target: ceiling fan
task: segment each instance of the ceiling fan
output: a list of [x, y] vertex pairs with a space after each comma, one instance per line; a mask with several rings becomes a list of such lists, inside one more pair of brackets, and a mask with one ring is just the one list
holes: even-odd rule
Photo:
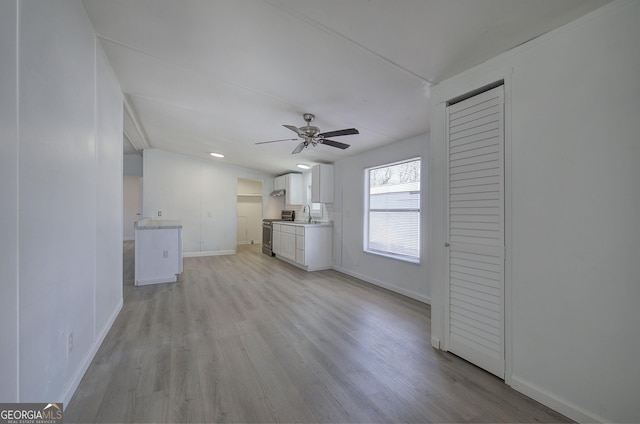
[[293, 141], [301, 139], [303, 140], [292, 152], [292, 154], [300, 153], [302, 150], [310, 145], [315, 146], [319, 144], [322, 144], [342, 149], [350, 148], [350, 145], [332, 140], [328, 138], [347, 135], [359, 134], [358, 130], [354, 128], [333, 131], [321, 133], [318, 127], [309, 124], [314, 120], [315, 116], [310, 113], [304, 113], [303, 118], [306, 122], [305, 126], [299, 128], [291, 125], [282, 125], [298, 134], [299, 138], [285, 139], [276, 140], [254, 143], [257, 144], [262, 144], [286, 141]]

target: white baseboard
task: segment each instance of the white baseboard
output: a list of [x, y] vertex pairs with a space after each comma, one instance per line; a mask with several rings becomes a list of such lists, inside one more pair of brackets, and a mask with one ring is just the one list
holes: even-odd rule
[[338, 266], [333, 266], [333, 269], [337, 271], [351, 276], [372, 284], [389, 290], [403, 295], [418, 301], [431, 305], [431, 301], [430, 297], [419, 294], [412, 291], [407, 290], [390, 283], [372, 278], [352, 271]]
[[599, 416], [557, 396], [537, 386], [526, 381], [520, 377], [511, 375], [511, 387], [518, 391], [560, 413], [575, 421], [583, 423], [590, 422], [604, 423], [612, 421]]
[[146, 279], [136, 280], [135, 283], [136, 286], [140, 286], [156, 284], [167, 283], [172, 283], [177, 282], [177, 274], [176, 274], [169, 276], [152, 278]]
[[66, 409], [87, 370], [91, 364], [96, 354], [123, 307], [123, 299], [121, 299], [117, 305], [114, 311], [104, 327], [100, 331], [90, 349], [64, 390], [62, 398], [63, 406]]
[[213, 256], [232, 255], [236, 254], [236, 250], [223, 250], [219, 251], [215, 251], [193, 252], [183, 252], [183, 257], [198, 257]]
[[431, 337], [431, 344], [433, 348], [441, 350], [440, 349], [440, 340], [434, 337]]
[[124, 236], [123, 241], [135, 241], [135, 236], [129, 236], [131, 237], [127, 236], [129, 237], [125, 237]]

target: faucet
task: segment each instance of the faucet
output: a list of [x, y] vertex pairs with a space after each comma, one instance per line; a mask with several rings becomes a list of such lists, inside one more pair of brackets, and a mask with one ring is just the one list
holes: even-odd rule
[[308, 217], [308, 223], [311, 223], [312, 219], [311, 211], [311, 207], [310, 204], [307, 204], [306, 207], [307, 207]]

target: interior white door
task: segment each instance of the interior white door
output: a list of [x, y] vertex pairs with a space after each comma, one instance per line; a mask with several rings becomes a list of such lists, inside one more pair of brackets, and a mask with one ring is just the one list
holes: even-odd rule
[[502, 85], [447, 107], [447, 177], [448, 257], [445, 349], [502, 378], [505, 372], [504, 323], [504, 257], [505, 253], [504, 232], [504, 93]]

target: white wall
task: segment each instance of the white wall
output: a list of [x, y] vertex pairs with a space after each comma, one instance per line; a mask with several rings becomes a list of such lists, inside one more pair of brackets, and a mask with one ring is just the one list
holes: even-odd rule
[[[8, 134], [8, 143], [2, 142], [2, 189], [3, 203], [1, 249], [3, 277], [9, 284], [2, 284], [2, 333], [0, 401], [39, 402], [61, 401], [68, 402], [122, 305], [121, 183], [122, 165], [122, 95], [109, 66], [96, 45], [95, 35], [80, 1], [55, 0], [44, 2], [0, 2], [2, 60], [0, 77], [2, 118], [3, 137]], [[73, 350], [68, 353], [68, 339], [73, 332]], [[19, 46], [17, 63], [15, 46]]]
[[136, 154], [123, 154], [123, 176], [134, 176], [143, 177], [143, 159], [140, 154], [134, 153]]
[[91, 223], [96, 227], [96, 260], [94, 296], [95, 302], [93, 339], [100, 342], [110, 327], [110, 323], [120, 309], [123, 301], [122, 271], [123, 267], [122, 235], [123, 186], [122, 182], [123, 170], [122, 152], [123, 134], [123, 96], [118, 83], [107, 59], [100, 45], [96, 39], [96, 94], [96, 148], [95, 163], [97, 178], [94, 194], [97, 206], [95, 222]]
[[143, 156], [143, 212], [144, 216], [158, 218], [157, 212], [162, 210], [162, 219], [180, 220], [183, 224], [183, 248], [185, 256], [228, 254], [235, 253], [237, 240], [237, 186], [238, 178], [263, 179], [262, 191], [264, 196], [263, 209], [268, 210], [274, 177], [253, 170], [227, 165], [220, 161], [208, 160], [177, 154], [157, 149], [146, 149]]
[[511, 211], [507, 261], [507, 383], [578, 421], [640, 422], [640, 367], [637, 360], [640, 349], [640, 142], [640, 1], [617, 1], [598, 10], [581, 19], [444, 82], [433, 89], [431, 168], [432, 264], [430, 276], [432, 287], [432, 333], [435, 339], [444, 339], [443, 314], [445, 257], [444, 243], [444, 102], [499, 78], [506, 78], [507, 154], [507, 209]]
[[0, 402], [16, 402], [18, 398], [18, 359], [19, 353], [18, 306], [17, 300], [19, 287], [18, 272], [18, 152], [17, 102], [16, 90], [17, 78], [17, 45], [16, 41], [17, 18], [17, 1], [1, 1], [0, 6], [0, 67], [0, 126], [2, 133], [0, 144], [0, 214], [0, 268], [1, 272], [0, 295], [0, 373], [1, 377], [0, 390]]
[[[343, 159], [335, 163], [334, 169], [335, 187], [335, 201], [332, 212], [334, 222], [333, 241], [333, 255], [334, 269], [427, 303], [430, 303], [430, 289], [427, 278], [427, 259], [426, 244], [422, 242], [422, 259], [419, 265], [363, 252], [364, 210], [364, 169], [375, 166], [417, 157], [422, 157], [422, 209], [426, 206], [427, 192], [426, 167], [429, 136], [426, 134]], [[426, 240], [426, 219], [423, 213], [422, 230], [422, 239]]]

